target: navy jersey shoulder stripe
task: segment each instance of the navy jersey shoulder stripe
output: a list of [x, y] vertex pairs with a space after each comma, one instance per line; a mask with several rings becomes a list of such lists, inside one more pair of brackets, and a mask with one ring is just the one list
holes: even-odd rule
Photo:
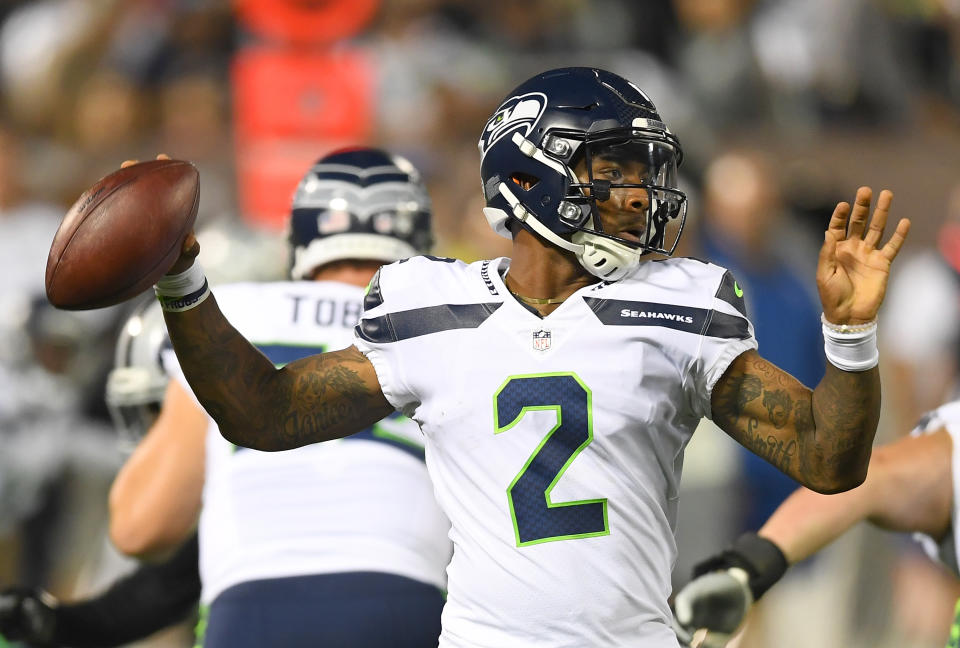
[[746, 339], [750, 337], [749, 325], [748, 321], [744, 318], [714, 310], [704, 333], [704, 336], [725, 339]]
[[734, 307], [740, 314], [746, 317], [747, 313], [742, 290], [730, 271], [726, 271], [715, 296]]
[[606, 325], [627, 326], [659, 326], [698, 334], [703, 330], [709, 312], [703, 309], [669, 304], [583, 297], [584, 300], [601, 322]]
[[744, 339], [749, 337], [749, 326], [746, 319], [700, 308], [652, 302], [643, 302], [582, 297], [601, 322], [606, 325], [625, 326], [657, 326], [711, 337]]
[[356, 331], [359, 337], [371, 343], [390, 343], [448, 330], [468, 328], [477, 328], [501, 306], [502, 302], [495, 303], [463, 304], [448, 304], [396, 312], [377, 317], [364, 319], [357, 325]]

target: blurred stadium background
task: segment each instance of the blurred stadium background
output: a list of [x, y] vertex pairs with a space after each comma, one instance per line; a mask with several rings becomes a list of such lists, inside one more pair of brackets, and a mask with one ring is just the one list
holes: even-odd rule
[[[482, 216], [476, 141], [485, 120], [508, 90], [538, 70], [569, 65], [603, 66], [634, 81], [649, 94], [684, 146], [683, 180], [692, 208], [682, 251], [731, 267], [746, 288], [762, 353], [813, 386], [823, 369], [813, 269], [822, 232], [836, 201], [850, 200], [859, 184], [895, 191], [894, 214], [914, 219], [912, 237], [897, 265], [881, 324], [884, 409], [880, 440], [907, 433], [920, 413], [955, 394], [960, 324], [960, 1], [952, 0], [13, 0], [0, 3], [0, 457], [0, 583], [41, 586], [64, 598], [81, 597], [130, 567], [105, 545], [106, 491], [122, 458], [101, 397], [122, 308], [86, 313], [54, 312], [43, 300], [44, 264], [52, 236], [65, 210], [84, 189], [128, 158], [149, 159], [159, 152], [194, 162], [201, 170], [200, 236], [205, 263], [214, 281], [282, 277], [285, 271], [284, 217], [295, 184], [310, 162], [337, 146], [352, 143], [380, 145], [409, 157], [425, 172], [434, 200], [439, 254], [472, 260], [507, 253], [509, 243], [490, 232]], [[922, 556], [910, 540], [861, 528], [795, 572], [769, 595], [740, 645], [754, 647], [943, 646], [960, 586]], [[760, 522], [793, 487], [704, 423], [689, 450], [681, 498], [679, 582], [686, 581], [691, 564]], [[151, 645], [188, 645], [182, 632], [152, 640]]]

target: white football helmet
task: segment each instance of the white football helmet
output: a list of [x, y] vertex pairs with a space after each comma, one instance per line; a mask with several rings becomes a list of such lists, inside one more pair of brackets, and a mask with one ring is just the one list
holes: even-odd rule
[[123, 326], [116, 345], [114, 367], [109, 373], [106, 386], [106, 402], [122, 444], [130, 448], [139, 442], [155, 421], [160, 411], [169, 379], [163, 368], [161, 354], [170, 344], [159, 303], [151, 298], [132, 313]]

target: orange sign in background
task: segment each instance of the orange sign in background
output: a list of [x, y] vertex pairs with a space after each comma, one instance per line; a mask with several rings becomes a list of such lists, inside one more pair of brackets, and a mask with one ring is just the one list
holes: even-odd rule
[[233, 59], [231, 74], [233, 93], [234, 134], [240, 206], [244, 218], [255, 225], [282, 228], [287, 224], [291, 199], [298, 182], [314, 161], [336, 147], [368, 143], [373, 130], [375, 71], [369, 57], [360, 49], [326, 48], [331, 40], [352, 35], [369, 22], [380, 2], [373, 0], [333, 0], [326, 2], [283, 0], [235, 0], [235, 7], [240, 18], [254, 31], [268, 36], [280, 43], [255, 43], [240, 50]]
[[380, 4], [380, 0], [234, 0], [233, 4], [236, 15], [247, 28], [262, 37], [291, 44], [327, 45], [357, 34], [369, 23], [376, 13]]

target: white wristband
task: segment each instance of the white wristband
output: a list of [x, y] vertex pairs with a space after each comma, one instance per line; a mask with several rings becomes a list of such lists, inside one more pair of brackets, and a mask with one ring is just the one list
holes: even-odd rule
[[825, 315], [821, 315], [825, 354], [829, 362], [841, 370], [853, 372], [862, 372], [877, 366], [879, 361], [879, 353], [877, 343], [877, 320], [861, 325], [838, 325], [828, 322]]
[[194, 308], [204, 301], [210, 294], [209, 286], [202, 268], [196, 260], [186, 271], [173, 275], [165, 275], [158, 280], [154, 288], [162, 309], [169, 312], [181, 312]]

